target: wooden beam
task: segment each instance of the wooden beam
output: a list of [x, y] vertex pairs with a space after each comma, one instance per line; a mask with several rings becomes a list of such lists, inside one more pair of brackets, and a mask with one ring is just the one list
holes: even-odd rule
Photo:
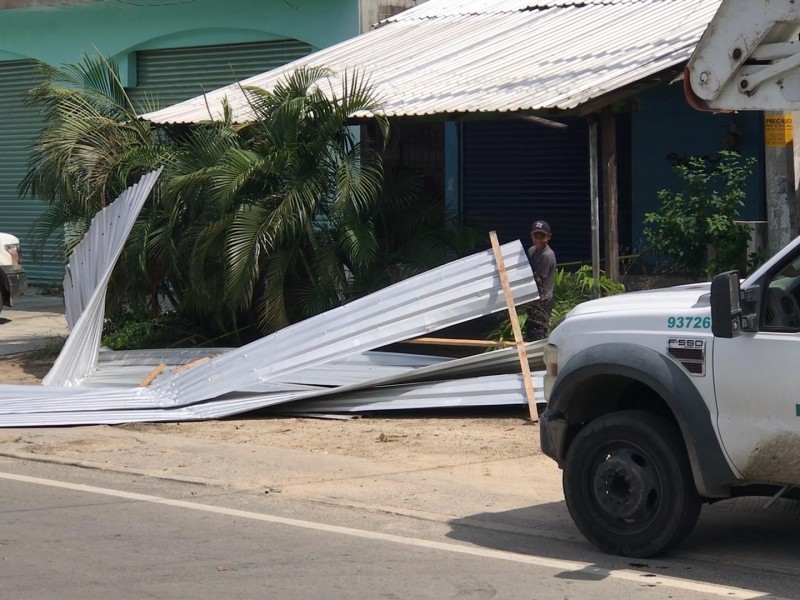
[[544, 126], [552, 128], [561, 129], [569, 127], [567, 123], [560, 122], [533, 115], [525, 115], [524, 114], [516, 116], [520, 120], [527, 121], [535, 124]]
[[149, 386], [156, 377], [164, 370], [166, 366], [164, 363], [160, 363], [139, 385], [139, 387], [145, 387]]
[[588, 116], [589, 128], [589, 147], [590, 191], [590, 219], [591, 241], [592, 274], [595, 279], [599, 277], [600, 273], [600, 249], [599, 198], [600, 194], [599, 189], [599, 177], [600, 163], [598, 147], [598, 130], [597, 119], [595, 115]]
[[602, 153], [601, 163], [603, 170], [603, 183], [604, 190], [603, 199], [605, 234], [605, 266], [606, 275], [615, 282], [619, 282], [619, 247], [618, 224], [618, 187], [617, 164], [616, 119], [610, 107], [603, 108], [601, 119], [602, 125], [601, 135]]
[[181, 372], [192, 368], [198, 365], [206, 362], [218, 355], [214, 354], [212, 355], [206, 356], [195, 360], [172, 369], [172, 372]]
[[531, 421], [535, 423], [538, 422], [538, 413], [535, 396], [525, 343], [522, 334], [517, 313], [502, 254], [500, 248], [496, 232], [491, 230], [490, 238], [498, 272], [506, 301], [507, 307], [517, 349], [528, 402]]
[[419, 337], [408, 340], [402, 343], [409, 343], [439, 345], [464, 346], [473, 347], [508, 347], [517, 346], [516, 342], [505, 341], [483, 340], [448, 338], [426, 337]]

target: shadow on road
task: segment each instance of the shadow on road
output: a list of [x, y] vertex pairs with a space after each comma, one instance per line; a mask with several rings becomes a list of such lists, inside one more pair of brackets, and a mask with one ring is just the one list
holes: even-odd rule
[[564, 502], [557, 502], [497, 513], [480, 513], [450, 521], [450, 538], [485, 548], [548, 558], [589, 563], [592, 567], [559, 573], [554, 577], [578, 580], [603, 579], [593, 567], [610, 570], [625, 569], [681, 578], [704, 583], [747, 588], [786, 598], [797, 597], [796, 581], [800, 574], [800, 501], [780, 500], [766, 508], [769, 498], [739, 498], [704, 507], [696, 529], [681, 545], [662, 557], [643, 559], [619, 557], [603, 554], [587, 542], [577, 530], [569, 516]]

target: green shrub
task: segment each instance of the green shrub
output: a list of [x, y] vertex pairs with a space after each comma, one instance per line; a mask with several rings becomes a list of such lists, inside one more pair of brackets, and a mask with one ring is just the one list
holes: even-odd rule
[[145, 313], [137, 313], [129, 312], [113, 319], [106, 319], [102, 339], [102, 344], [111, 350], [121, 350], [144, 349], [174, 347], [193, 347], [205, 345], [209, 341], [197, 332], [203, 329], [196, 323], [180, 317], [174, 312], [165, 313], [154, 318]]
[[602, 273], [598, 278], [593, 278], [591, 266], [584, 265], [574, 272], [568, 272], [561, 269], [557, 270], [554, 288], [554, 305], [550, 321], [550, 330], [556, 327], [576, 305], [591, 299], [623, 293], [625, 289], [625, 285], [613, 281]]
[[[597, 278], [593, 278], [591, 266], [584, 265], [574, 272], [569, 272], [562, 269], [556, 269], [553, 295], [554, 303], [549, 325], [549, 331], [553, 330], [565, 317], [570, 310], [580, 303], [594, 298], [618, 294], [625, 291], [625, 286], [614, 281], [602, 274]], [[491, 339], [499, 341], [513, 341], [514, 337], [510, 319], [506, 319], [494, 330], [489, 334]], [[517, 311], [521, 330], [524, 332], [528, 316], [524, 306], [520, 306]]]
[[745, 196], [743, 187], [756, 159], [742, 159], [736, 152], [722, 151], [717, 162], [704, 157], [690, 157], [674, 167], [683, 184], [683, 189], [677, 191], [664, 189], [657, 193], [661, 203], [659, 211], [645, 214], [645, 236], [652, 252], [662, 255], [691, 278], [704, 279], [720, 271], [745, 268], [749, 231], [745, 225], [736, 222]]

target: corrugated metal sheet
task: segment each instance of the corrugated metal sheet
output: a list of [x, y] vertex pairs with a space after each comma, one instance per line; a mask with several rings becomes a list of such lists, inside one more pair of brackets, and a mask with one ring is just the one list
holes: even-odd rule
[[[233, 395], [222, 399], [175, 408], [126, 409], [124, 402], [115, 405], [121, 408], [87, 411], [67, 409], [75, 397], [74, 393], [61, 401], [53, 400], [53, 405], [65, 410], [53, 412], [36, 412], [22, 408], [18, 411], [5, 411], [5, 402], [0, 402], [0, 427], [42, 426], [131, 423], [136, 422], [172, 422], [223, 418], [285, 403], [295, 398], [293, 394], [275, 395], [271, 397]], [[401, 393], [380, 391], [356, 397], [348, 402], [345, 398], [328, 405], [324, 402], [309, 404], [315, 411], [369, 412], [383, 410], [479, 406], [526, 405], [524, 387], [519, 374], [506, 376], [473, 378], [470, 382], [443, 382], [436, 384], [409, 386]], [[538, 389], [537, 395], [541, 398], [541, 373], [533, 373], [534, 384]], [[137, 393], [142, 397], [149, 395], [146, 388], [138, 388]], [[5, 398], [5, 386], [0, 386], [0, 400]], [[97, 390], [82, 390], [78, 388], [72, 392], [97, 392]], [[125, 398], [121, 390], [117, 390], [119, 399]], [[19, 388], [32, 388], [35, 386], [15, 386]], [[51, 388], [52, 393], [58, 388]]]
[[[489, 250], [455, 261], [413, 277], [281, 330], [273, 334], [185, 371], [155, 381], [150, 388], [163, 399], [163, 406], [199, 402], [265, 382], [274, 382], [306, 367], [413, 338], [504, 309], [506, 304], [492, 251]], [[538, 297], [526, 253], [517, 241], [500, 246], [510, 287], [516, 303], [526, 303]]]
[[[523, 376], [519, 374], [511, 374], [469, 378], [452, 381], [444, 381], [425, 384], [412, 384], [392, 386], [349, 394], [340, 397], [294, 402], [273, 410], [282, 414], [339, 412], [354, 412], [361, 413], [378, 411], [434, 408], [479, 407], [527, 405]], [[542, 393], [544, 372], [532, 373], [534, 385], [540, 392], [536, 403], [545, 403]]]
[[[302, 399], [351, 392], [350, 410], [359, 405], [393, 407], [475, 405], [481, 397], [489, 405], [523, 403], [525, 390], [519, 377], [502, 376], [493, 383], [481, 376], [503, 373], [513, 364], [508, 350], [461, 360], [370, 351], [507, 308], [504, 288], [509, 288], [514, 303], [524, 303], [539, 298], [527, 257], [519, 241], [500, 246], [506, 282], [502, 282], [491, 249], [441, 266], [284, 329], [238, 349], [162, 350], [104, 354], [99, 361], [106, 287], [127, 236], [162, 169], [146, 175], [93, 218], [89, 230], [70, 258], [64, 283], [68, 320], [72, 326], [66, 344], [42, 386], [0, 385], [0, 426], [68, 425], [219, 418]], [[167, 371], [146, 388], [135, 384], [131, 377], [146, 374], [156, 362], [191, 367]], [[419, 383], [449, 373], [455, 378], [471, 376], [473, 382]], [[400, 392], [403, 400], [392, 399]]]
[[[450, 362], [450, 358], [444, 357], [370, 351], [320, 365], [313, 365], [299, 372], [289, 374], [278, 383], [258, 384], [243, 390], [249, 392], [264, 392], [287, 391], [349, 385], [384, 377], [401, 374], [432, 365]], [[137, 385], [142, 381], [160, 364], [164, 364], [166, 372], [232, 350], [232, 348], [218, 349], [195, 348], [191, 349], [145, 350], [119, 352], [101, 351], [94, 371], [81, 382], [81, 386], [126, 387]]]
[[[86, 237], [73, 253], [65, 280], [66, 303], [73, 330], [43, 386], [0, 385], [0, 426], [114, 423], [137, 421], [166, 421], [216, 418], [328, 393], [337, 388], [364, 389], [370, 380], [384, 381], [403, 380], [411, 368], [428, 369], [444, 362], [433, 358], [365, 352], [415, 337], [506, 308], [506, 302], [493, 251], [485, 251], [436, 268], [292, 326], [243, 347], [225, 351], [185, 371], [174, 370], [163, 375], [148, 387], [118, 385], [108, 371], [102, 375], [108, 385], [82, 386], [83, 381], [97, 370], [106, 285], [129, 231], [161, 170], [148, 174], [94, 217]], [[525, 252], [519, 241], [501, 246], [500, 250], [514, 303], [526, 303], [539, 297]], [[130, 372], [157, 359], [186, 363], [207, 350], [128, 353], [119, 357], [105, 355], [106, 362]], [[308, 378], [336, 379], [318, 369], [323, 366], [349, 373], [332, 382], [336, 387], [308, 386]]]
[[[432, 0], [390, 19], [379, 28], [269, 72], [241, 81], [242, 85], [270, 89], [288, 73], [300, 66], [314, 65], [328, 67], [338, 75], [318, 83], [323, 90], [342, 93], [339, 75], [356, 70], [364, 71], [383, 100], [383, 113], [392, 116], [480, 112], [540, 111], [546, 109], [570, 109], [687, 60], [721, 0], [649, 0], [605, 2], [521, 2], [517, 0]], [[204, 121], [221, 118], [223, 100], [227, 98], [237, 122], [253, 120], [251, 106], [237, 83], [142, 117], [158, 123]]]
[[384, 20], [383, 23], [405, 20], [431, 19], [446, 16], [457, 16], [487, 14], [504, 14], [516, 12], [532, 11], [558, 7], [571, 7], [589, 5], [606, 5], [642, 3], [644, 0], [493, 0], [461, 0], [453, 2], [443, 2], [438, 4], [434, 2], [427, 2]]
[[96, 362], [103, 328], [106, 290], [114, 267], [122, 251], [129, 234], [162, 169], [158, 169], [141, 177], [139, 182], [130, 187], [117, 199], [96, 214], [86, 235], [73, 251], [66, 269], [66, 274], [63, 282], [67, 322], [70, 328], [70, 335], [51, 369], [43, 380], [44, 385], [64, 386], [75, 385], [90, 373]]

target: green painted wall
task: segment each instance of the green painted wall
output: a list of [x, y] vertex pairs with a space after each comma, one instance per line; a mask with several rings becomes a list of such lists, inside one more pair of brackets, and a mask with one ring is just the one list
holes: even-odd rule
[[0, 10], [0, 60], [36, 59], [52, 64], [77, 62], [83, 53], [95, 53], [95, 48], [106, 55], [116, 55], [122, 65], [127, 54], [138, 50], [251, 42], [290, 38], [309, 43], [316, 51], [359, 34], [359, 0], [106, 0], [97, 3]]
[[[5, 109], [0, 117], [0, 146], [4, 159], [0, 172], [0, 225], [21, 238], [24, 250], [32, 247], [30, 228], [44, 208], [38, 201], [18, 198], [17, 188], [26, 171], [27, 152], [41, 122], [37, 107], [24, 106], [24, 97], [35, 81], [33, 66], [35, 60], [55, 65], [79, 62], [84, 54], [114, 55], [119, 62], [124, 83], [135, 90], [137, 84], [136, 51], [156, 51], [184, 48], [222, 46], [269, 42], [277, 40], [300, 40], [298, 47], [319, 50], [359, 34], [359, 0], [105, 0], [97, 2], [0, 10], [0, 90], [0, 105]], [[33, 283], [59, 283], [63, 275], [62, 259], [53, 241], [51, 251], [40, 260], [34, 262], [29, 252], [25, 256], [25, 266]], [[203, 81], [203, 90], [217, 80], [209, 73], [213, 64], [206, 62], [206, 69], [190, 75]], [[148, 85], [143, 75], [141, 92], [146, 93]], [[277, 66], [271, 63], [263, 71]], [[251, 59], [249, 66], [258, 67]], [[216, 73], [223, 70], [216, 64]]]

